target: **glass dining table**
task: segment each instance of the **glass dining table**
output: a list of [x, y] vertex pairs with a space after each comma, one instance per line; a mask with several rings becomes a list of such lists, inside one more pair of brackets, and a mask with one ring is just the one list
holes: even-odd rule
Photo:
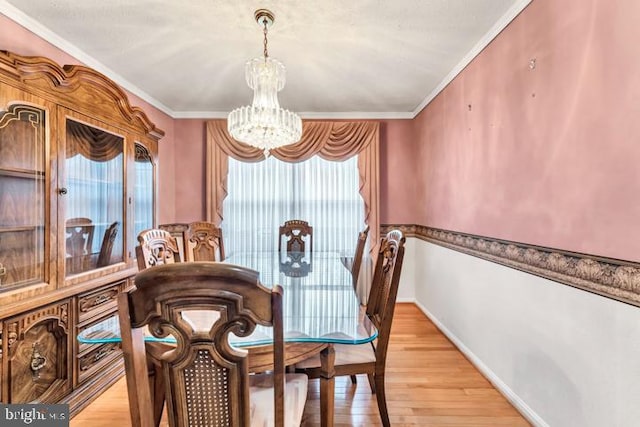
[[[259, 272], [261, 283], [268, 287], [278, 284], [283, 287], [283, 317], [287, 364], [295, 363], [303, 358], [319, 352], [323, 371], [320, 381], [322, 426], [333, 426], [334, 390], [333, 365], [334, 357], [333, 344], [359, 345], [373, 341], [377, 336], [377, 331], [366, 316], [353, 288], [351, 272], [345, 267], [349, 262], [339, 252], [290, 253], [264, 252], [230, 254], [224, 262], [251, 268]], [[259, 362], [252, 363], [252, 354], [255, 360], [261, 359], [258, 355], [273, 342], [271, 328], [257, 326], [255, 331], [247, 337], [240, 337], [230, 334], [229, 341], [234, 346], [249, 349], [250, 364], [256, 372], [265, 368]], [[78, 337], [79, 342], [86, 345], [120, 342], [119, 322], [115, 316], [84, 330]], [[215, 321], [215, 312], [194, 311], [183, 314], [192, 324], [195, 329], [208, 329]], [[170, 344], [175, 341], [173, 337], [158, 338], [148, 335], [146, 341]]]

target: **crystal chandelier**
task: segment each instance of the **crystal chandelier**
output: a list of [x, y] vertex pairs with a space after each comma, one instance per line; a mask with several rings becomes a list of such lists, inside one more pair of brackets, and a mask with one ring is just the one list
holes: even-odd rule
[[234, 139], [263, 150], [266, 158], [271, 149], [299, 142], [302, 132], [302, 123], [300, 117], [296, 114], [280, 107], [276, 93], [285, 86], [285, 68], [282, 63], [268, 56], [267, 45], [267, 34], [269, 26], [275, 21], [273, 13], [265, 9], [258, 9], [254, 15], [257, 23], [263, 26], [264, 40], [264, 56], [248, 61], [245, 66], [245, 73], [248, 86], [255, 91], [252, 104], [235, 109], [228, 115], [227, 127], [230, 134]]

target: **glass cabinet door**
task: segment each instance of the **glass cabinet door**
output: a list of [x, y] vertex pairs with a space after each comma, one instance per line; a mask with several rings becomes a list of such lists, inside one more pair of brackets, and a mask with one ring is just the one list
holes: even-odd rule
[[132, 247], [138, 246], [137, 237], [140, 232], [147, 229], [153, 228], [154, 224], [153, 220], [154, 216], [154, 167], [152, 158], [149, 152], [142, 144], [135, 143], [135, 180], [133, 204], [134, 204], [134, 232], [131, 239]]
[[74, 275], [124, 261], [123, 227], [124, 209], [124, 137], [73, 120], [67, 119], [66, 124], [64, 171], [64, 184], [65, 222], [66, 276]]
[[46, 192], [45, 179], [45, 152], [46, 148], [45, 111], [30, 105], [13, 104], [5, 111], [0, 111], [0, 291], [45, 281], [45, 196]]

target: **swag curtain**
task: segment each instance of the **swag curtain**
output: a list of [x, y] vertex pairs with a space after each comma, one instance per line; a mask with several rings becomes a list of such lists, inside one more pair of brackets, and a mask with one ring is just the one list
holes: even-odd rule
[[[364, 257], [357, 290], [361, 302], [366, 303], [370, 288], [372, 264], [379, 241], [379, 122], [303, 122], [303, 136], [298, 143], [271, 151], [272, 156], [281, 161], [291, 163], [302, 162], [316, 155], [325, 160], [340, 162], [357, 155], [359, 191], [364, 203], [364, 221], [371, 229], [369, 244], [370, 256]], [[207, 135], [206, 139], [207, 145], [206, 174], [207, 220], [219, 226], [223, 220], [223, 203], [228, 193], [229, 157], [244, 162], [260, 162], [265, 159], [262, 151], [236, 141], [227, 132], [226, 120], [215, 120], [206, 123]]]
[[[365, 223], [370, 226], [371, 252], [377, 247], [379, 239], [379, 195], [378, 191], [379, 175], [379, 122], [303, 122], [303, 135], [298, 143], [271, 151], [271, 155], [284, 162], [301, 162], [317, 155], [326, 160], [338, 161], [357, 155], [360, 180], [360, 193], [364, 201]], [[246, 162], [258, 162], [265, 159], [262, 151], [236, 141], [228, 134], [226, 120], [213, 120], [206, 123], [207, 135], [206, 139], [207, 147], [206, 174], [207, 220], [220, 227], [223, 217], [222, 205], [227, 193], [228, 161], [229, 157]]]
[[72, 121], [68, 121], [66, 129], [67, 131], [67, 140], [65, 157], [69, 159], [79, 154], [88, 159], [98, 162], [107, 162], [112, 160], [122, 153], [123, 139], [121, 136], [111, 134], [99, 129], [92, 128], [86, 125]]

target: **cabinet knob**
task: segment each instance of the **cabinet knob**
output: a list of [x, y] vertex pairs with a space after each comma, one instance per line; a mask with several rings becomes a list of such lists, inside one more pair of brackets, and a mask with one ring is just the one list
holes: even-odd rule
[[58, 193], [61, 195], [66, 195], [68, 191], [66, 187], [62, 187], [58, 189]]

